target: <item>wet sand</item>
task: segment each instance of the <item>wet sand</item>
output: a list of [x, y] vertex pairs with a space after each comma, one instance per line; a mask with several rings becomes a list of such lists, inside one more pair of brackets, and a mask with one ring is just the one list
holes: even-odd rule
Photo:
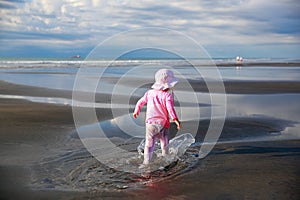
[[[0, 99], [0, 199], [300, 199], [300, 172], [299, 168], [300, 140], [226, 144], [217, 145], [208, 157], [202, 160], [190, 170], [175, 177], [159, 182], [147, 185], [143, 188], [114, 189], [85, 192], [49, 190], [32, 190], [30, 186], [32, 165], [37, 163], [47, 154], [55, 153], [54, 145], [75, 131], [71, 107], [69, 106], [29, 102], [25, 100], [7, 99]], [[70, 98], [70, 93], [62, 91], [49, 90], [0, 82], [0, 94], [7, 94], [35, 96], [54, 96]], [[101, 120], [111, 118], [108, 111]], [[298, 91], [300, 87], [296, 86], [293, 90]]]
[[235, 144], [217, 145], [208, 157], [200, 161], [196, 167], [189, 172], [159, 184], [155, 184], [142, 190], [129, 192], [132, 194], [150, 197], [145, 199], [299, 199], [300, 191], [300, 174], [299, 165], [300, 141], [276, 141], [274, 142], [266, 142]]
[[[67, 133], [74, 129], [71, 108], [62, 106], [56, 106], [45, 104], [34, 103], [22, 100], [1, 99], [0, 102], [0, 142], [0, 155], [1, 159], [0, 163], [0, 174], [1, 178], [0, 185], [0, 199], [24, 199], [24, 195], [32, 197], [35, 196], [35, 192], [31, 192], [27, 185], [30, 183], [30, 167], [34, 162], [38, 162], [48, 151], [47, 147], [61, 138]], [[38, 197], [39, 192], [37, 192]]]

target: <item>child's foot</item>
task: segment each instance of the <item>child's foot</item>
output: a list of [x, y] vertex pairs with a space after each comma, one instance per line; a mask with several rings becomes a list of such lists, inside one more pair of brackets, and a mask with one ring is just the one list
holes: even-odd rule
[[148, 164], [144, 164], [144, 163], [140, 165], [139, 168], [140, 169], [145, 169], [150, 168], [150, 165]]
[[151, 177], [151, 173], [149, 172], [143, 172], [141, 175], [143, 178], [149, 180]]
[[151, 173], [150, 164], [141, 164], [139, 167], [139, 168], [141, 171], [141, 176], [147, 179], [149, 179], [151, 177]]

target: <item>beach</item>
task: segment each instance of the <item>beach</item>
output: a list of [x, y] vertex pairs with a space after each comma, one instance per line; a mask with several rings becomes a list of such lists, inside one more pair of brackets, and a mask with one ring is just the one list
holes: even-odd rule
[[[198, 160], [197, 155], [209, 124], [210, 110], [212, 106], [211, 100], [206, 101], [208, 90], [203, 80], [192, 77], [189, 81], [193, 89], [203, 99], [200, 104], [201, 119], [183, 119], [183, 133], [194, 126], [199, 125], [198, 133], [194, 133], [197, 143], [191, 146], [181, 160], [175, 162], [163, 170], [154, 172], [153, 179], [145, 180], [138, 175], [111, 169], [92, 156], [78, 135], [72, 112], [72, 88], [76, 69], [58, 68], [53, 70], [46, 67], [34, 68], [6, 68], [0, 70], [0, 159], [0, 199], [192, 199], [300, 199], [300, 177], [299, 162], [300, 144], [299, 125], [300, 117], [299, 113], [300, 87], [299, 77], [300, 65], [274, 66], [270, 63], [265, 66], [258, 66], [252, 64], [237, 70], [235, 65], [221, 68], [221, 74], [224, 78], [224, 83], [227, 96], [227, 111], [224, 127], [217, 143], [209, 154], [205, 158]], [[108, 137], [119, 145], [124, 141], [121, 132], [110, 122], [114, 117], [108, 104], [112, 101], [112, 93], [100, 92], [95, 95], [97, 118], [102, 128], [107, 130]], [[131, 110], [141, 93], [137, 91], [129, 101], [129, 108], [118, 104], [120, 110]], [[135, 153], [140, 140], [124, 143], [124, 149]], [[104, 80], [108, 84], [115, 85], [121, 73]], [[268, 69], [284, 72], [279, 76], [268, 75]], [[179, 84], [174, 93], [186, 90], [185, 84]], [[135, 86], [135, 78], [130, 82], [126, 82], [125, 86], [131, 88]], [[118, 100], [126, 99], [126, 94], [118, 94]], [[52, 84], [52, 79], [58, 81]]]

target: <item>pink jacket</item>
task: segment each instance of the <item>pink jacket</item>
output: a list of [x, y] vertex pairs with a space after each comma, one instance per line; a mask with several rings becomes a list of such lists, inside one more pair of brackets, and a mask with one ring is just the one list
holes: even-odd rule
[[146, 123], [153, 124], [159, 124], [163, 125], [167, 128], [171, 127], [170, 126], [170, 122], [169, 118], [169, 114], [173, 120], [177, 119], [177, 115], [174, 108], [174, 102], [172, 93], [163, 91], [161, 90], [157, 90], [151, 89], [153, 90], [148, 90], [145, 94], [137, 103], [135, 109], [135, 113], [139, 114], [141, 109], [143, 105], [147, 104], [146, 121]]

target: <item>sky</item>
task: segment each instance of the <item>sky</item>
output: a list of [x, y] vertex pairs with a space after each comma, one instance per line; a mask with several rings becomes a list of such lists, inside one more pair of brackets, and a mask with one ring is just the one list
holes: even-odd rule
[[[0, 0], [0, 57], [68, 57], [79, 54], [84, 57], [100, 43], [120, 33], [147, 27], [153, 27], [164, 28], [177, 31], [191, 38], [203, 47], [211, 57], [228, 58], [233, 58], [238, 55], [251, 58], [300, 58], [300, 0], [280, 0], [276, 1], [266, 0], [187, 0], [183, 1], [123, 0]], [[129, 40], [122, 45], [131, 45], [135, 40]], [[160, 43], [165, 43], [164, 37], [158, 39]], [[113, 52], [114, 48], [119, 48], [117, 44], [109, 49]], [[146, 31], [144, 35], [138, 37], [147, 37]], [[110, 57], [109, 53], [104, 56]]]

